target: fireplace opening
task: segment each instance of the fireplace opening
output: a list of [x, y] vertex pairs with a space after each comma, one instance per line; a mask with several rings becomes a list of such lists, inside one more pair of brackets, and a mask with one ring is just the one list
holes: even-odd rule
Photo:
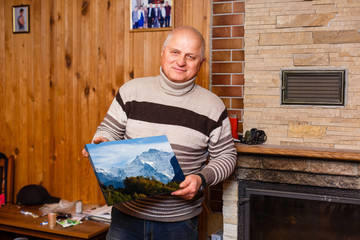
[[329, 240], [347, 240], [360, 239], [360, 195], [358, 190], [349, 190], [319, 187], [315, 187], [298, 185], [278, 184], [248, 181], [239, 181], [239, 222], [238, 235], [239, 239], [250, 240], [303, 240], [320, 239]]

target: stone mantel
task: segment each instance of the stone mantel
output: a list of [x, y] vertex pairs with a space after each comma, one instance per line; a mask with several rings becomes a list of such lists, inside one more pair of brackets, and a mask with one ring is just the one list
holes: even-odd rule
[[251, 154], [271, 155], [290, 156], [295, 157], [318, 158], [333, 160], [356, 161], [360, 161], [360, 151], [358, 150], [339, 149], [321, 148], [317, 148], [294, 146], [268, 145], [269, 144], [255, 145], [249, 145], [240, 143], [236, 143], [236, 148], [238, 153]]

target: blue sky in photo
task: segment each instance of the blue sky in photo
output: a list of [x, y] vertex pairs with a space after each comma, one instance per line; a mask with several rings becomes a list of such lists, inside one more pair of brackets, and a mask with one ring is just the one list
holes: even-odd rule
[[85, 144], [88, 150], [92, 160], [94, 164], [98, 168], [108, 169], [112, 167], [122, 167], [134, 160], [136, 156], [144, 152], [149, 150], [150, 148], [159, 150], [167, 152], [173, 152], [166, 135], [159, 136], [133, 139], [117, 141], [104, 142], [99, 144]]

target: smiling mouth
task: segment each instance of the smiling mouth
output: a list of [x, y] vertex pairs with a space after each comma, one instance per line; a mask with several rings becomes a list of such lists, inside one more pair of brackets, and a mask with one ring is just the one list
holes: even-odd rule
[[183, 73], [187, 71], [184, 69], [173, 67], [172, 68], [172, 69], [178, 72], [182, 72]]

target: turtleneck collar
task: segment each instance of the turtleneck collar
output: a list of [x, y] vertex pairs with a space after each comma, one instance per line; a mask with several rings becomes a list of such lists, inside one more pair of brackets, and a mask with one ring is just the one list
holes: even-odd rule
[[160, 76], [159, 81], [160, 87], [165, 93], [176, 96], [180, 96], [185, 94], [189, 92], [194, 88], [196, 76], [186, 82], [182, 83], [175, 83], [169, 80], [163, 72], [162, 68], [160, 66]]

